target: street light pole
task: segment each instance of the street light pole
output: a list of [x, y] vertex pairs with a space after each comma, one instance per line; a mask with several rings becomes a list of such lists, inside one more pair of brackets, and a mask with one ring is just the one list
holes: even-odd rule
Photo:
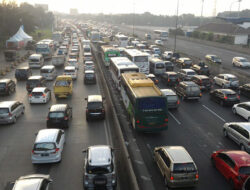
[[201, 15], [200, 20], [200, 27], [202, 23], [203, 10], [204, 0], [202, 0]]
[[176, 50], [176, 40], [177, 32], [178, 18], [179, 4], [179, 0], [177, 0], [177, 6], [176, 19], [175, 28], [175, 32], [174, 45], [174, 53]]
[[239, 0], [238, 11], [238, 17], [240, 17], [240, 4], [242, 0]]
[[135, 9], [135, 4], [134, 0], [133, 1], [133, 29], [132, 27], [133, 33], [133, 38], [134, 36], [134, 23]]

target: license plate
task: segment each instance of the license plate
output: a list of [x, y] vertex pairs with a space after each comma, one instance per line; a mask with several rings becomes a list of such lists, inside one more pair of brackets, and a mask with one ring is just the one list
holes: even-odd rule
[[47, 153], [41, 154], [42, 157], [45, 157], [50, 155]]
[[102, 185], [106, 184], [106, 181], [104, 180], [96, 180], [95, 183], [95, 185]]

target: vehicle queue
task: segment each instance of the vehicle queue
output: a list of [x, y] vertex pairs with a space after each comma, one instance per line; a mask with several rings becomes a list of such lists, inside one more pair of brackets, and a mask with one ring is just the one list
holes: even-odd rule
[[[110, 56], [110, 64], [109, 68], [112, 73], [114, 80], [122, 98], [124, 105], [127, 109], [133, 128], [140, 131], [168, 130], [168, 113], [167, 108], [172, 108], [169, 104], [171, 98], [167, 96], [175, 96], [177, 106], [173, 106], [174, 109], [178, 109], [180, 103], [179, 98], [183, 100], [191, 99], [196, 99], [202, 102], [202, 93], [206, 93], [207, 89], [212, 100], [223, 106], [228, 104], [232, 106], [232, 110], [234, 114], [238, 114], [245, 118], [248, 122], [234, 123], [226, 123], [222, 130], [225, 137], [229, 137], [239, 145], [241, 150], [233, 150], [229, 151], [221, 150], [214, 152], [211, 156], [211, 162], [226, 178], [234, 189], [240, 189], [250, 173], [249, 154], [245, 151], [249, 151], [250, 141], [249, 137], [250, 131], [250, 119], [249, 102], [240, 103], [240, 99], [239, 94], [245, 95], [249, 97], [249, 84], [245, 84], [240, 87], [237, 77], [231, 74], [220, 74], [213, 78], [209, 77], [210, 73], [198, 75], [206, 65], [193, 64], [191, 58], [179, 57], [174, 57], [174, 52], [168, 51], [161, 54], [160, 47], [154, 45], [148, 48], [152, 55], [145, 53], [146, 49], [140, 50], [136, 49], [136, 45], [135, 41], [140, 41], [139, 39], [127, 38], [129, 46], [134, 46], [134, 49], [125, 49], [124, 54], [134, 66], [133, 71], [127, 70], [115, 63], [116, 57]], [[165, 185], [171, 187], [184, 187], [197, 185], [199, 178], [198, 169], [192, 158], [184, 147], [163, 145], [154, 149], [154, 158], [163, 176]], [[45, 129], [38, 132], [32, 153], [32, 163], [60, 162], [62, 158], [61, 153], [65, 141], [64, 130], [58, 129]], [[105, 146], [101, 147], [90, 147], [86, 150], [87, 156], [85, 162], [84, 185], [85, 189], [92, 188], [94, 184], [93, 180], [95, 174], [98, 174], [98, 156], [98, 152], [103, 151], [102, 165], [106, 166], [104, 174], [110, 182], [105, 185], [112, 189], [117, 183], [115, 176], [115, 171], [112, 148]], [[80, 64], [78, 59], [69, 59], [63, 76], [57, 76], [53, 91], [56, 98], [67, 97], [72, 94], [73, 83], [71, 79], [77, 80], [77, 70]], [[44, 76], [27, 76], [27, 89], [30, 93], [30, 103], [46, 103], [50, 99], [52, 92], [46, 88], [46, 82]], [[68, 127], [68, 121], [73, 118], [72, 111], [72, 107], [66, 104], [58, 105], [51, 106], [48, 116], [47, 127], [51, 128], [64, 126]], [[20, 115], [24, 113], [25, 108], [20, 101], [14, 102], [1, 102], [0, 107], [1, 122], [11, 122], [15, 123]], [[103, 97], [87, 97], [88, 104], [88, 108], [86, 111], [87, 119], [99, 117], [104, 120], [105, 111], [102, 103]], [[78, 36], [76, 32], [72, 32], [72, 36], [65, 36], [65, 40], [59, 50], [66, 49], [68, 51], [63, 50], [63, 55], [79, 52]], [[88, 50], [82, 55], [78, 55], [84, 57], [85, 71], [86, 76], [91, 72], [95, 73], [94, 64], [92, 63], [93, 67], [89, 67], [87, 62], [92, 62], [92, 55]], [[164, 93], [167, 89], [161, 89], [149, 78], [144, 74], [153, 74], [167, 86], [172, 93]], [[209, 56], [206, 56], [207, 63], [215, 62], [219, 62], [219, 59], [212, 55], [211, 62]], [[44, 133], [51, 134], [51, 138], [44, 141]], [[167, 65], [170, 61], [173, 65], [173, 69], [167, 70]], [[97, 179], [96, 184], [104, 185], [103, 179]], [[73, 51], [69, 52], [69, 48], [71, 39], [72, 41]], [[6, 84], [4, 89], [8, 94], [10, 89]], [[101, 112], [90, 112], [93, 107]], [[159, 55], [159, 58], [152, 57], [153, 53]], [[32, 98], [37, 98], [38, 102], [32, 102]], [[221, 89], [216, 89], [214, 85], [221, 86]], [[199, 66], [198, 70], [192, 69], [197, 65]], [[0, 82], [1, 86], [6, 83], [5, 81]], [[161, 68], [161, 73], [156, 70]], [[57, 52], [61, 56], [61, 50]], [[123, 40], [127, 37], [123, 35]], [[151, 120], [147, 119], [151, 116]]]

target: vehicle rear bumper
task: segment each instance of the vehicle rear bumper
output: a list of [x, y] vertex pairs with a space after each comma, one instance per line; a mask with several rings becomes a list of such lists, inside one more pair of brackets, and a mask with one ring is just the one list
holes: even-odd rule
[[192, 187], [197, 185], [198, 184], [198, 180], [189, 180], [183, 181], [185, 180], [178, 181], [174, 180], [173, 182], [169, 182], [168, 185], [168, 186], [172, 188], [185, 187]]
[[38, 158], [34, 156], [31, 157], [32, 164], [36, 164], [51, 163], [55, 163], [60, 161], [61, 159], [61, 155], [59, 154], [54, 157], [50, 158]]

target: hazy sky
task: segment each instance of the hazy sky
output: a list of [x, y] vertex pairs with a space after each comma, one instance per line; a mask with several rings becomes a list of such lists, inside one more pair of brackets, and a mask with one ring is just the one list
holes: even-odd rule
[[[31, 4], [40, 3], [49, 4], [49, 10], [69, 13], [69, 8], [77, 8], [80, 13], [110, 13], [114, 14], [119, 13], [143, 13], [147, 11], [155, 14], [174, 15], [176, 14], [177, 0], [17, 0], [18, 3], [23, 2], [27, 2]], [[202, 0], [179, 0], [179, 14], [187, 13], [191, 13], [200, 16], [201, 14], [201, 10]], [[238, 0], [217, 0], [217, 5], [216, 8], [217, 12], [228, 11], [230, 10], [234, 11], [238, 10]], [[214, 3], [216, 0], [204, 0], [203, 16], [212, 16], [214, 8]], [[250, 0], [242, 0], [240, 6], [240, 10], [246, 9], [250, 9]]]

